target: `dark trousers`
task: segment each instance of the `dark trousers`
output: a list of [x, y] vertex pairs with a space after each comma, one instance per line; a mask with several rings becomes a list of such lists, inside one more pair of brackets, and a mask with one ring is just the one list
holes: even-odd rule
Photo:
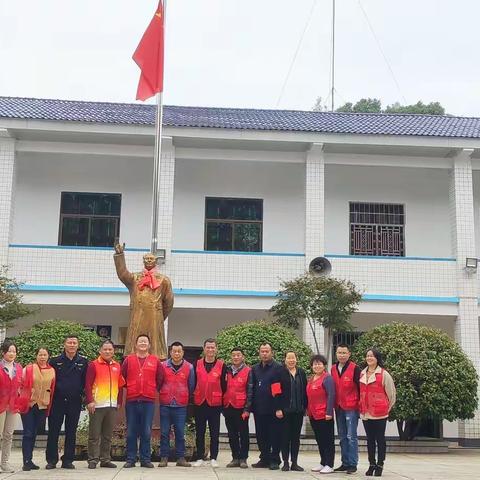
[[314, 432], [320, 455], [320, 464], [324, 466], [328, 466], [333, 468], [334, 464], [335, 449], [334, 440], [334, 420], [317, 420], [310, 418], [311, 425]]
[[48, 434], [46, 454], [47, 463], [55, 464], [59, 461], [58, 452], [58, 441], [61, 428], [65, 420], [65, 437], [64, 454], [62, 457], [62, 464], [72, 463], [74, 459], [76, 440], [76, 435], [81, 409], [81, 397], [72, 399], [54, 396], [48, 420]]
[[196, 442], [197, 456], [198, 459], [203, 459], [205, 455], [205, 437], [207, 421], [210, 435], [210, 459], [217, 459], [219, 446], [220, 416], [222, 407], [211, 407], [205, 401], [203, 404], [195, 407]]
[[[146, 463], [151, 461], [151, 432], [155, 407], [154, 401], [133, 401], [127, 401], [125, 409], [126, 413], [127, 433], [127, 440], [126, 444], [127, 454], [127, 462], [134, 463], [137, 461], [137, 454], [139, 454], [141, 463]], [[137, 440], [140, 439], [139, 446]]]
[[176, 459], [185, 457], [185, 424], [187, 416], [187, 406], [176, 406], [160, 405], [160, 423], [161, 431], [160, 452], [160, 456], [164, 458], [169, 456], [170, 448], [170, 444], [169, 446], [171, 427], [173, 426], [175, 441], [175, 449]]
[[376, 452], [378, 449], [378, 464], [383, 466], [386, 456], [386, 446], [385, 435], [387, 419], [380, 419], [376, 420], [363, 420], [364, 429], [365, 429], [367, 437], [367, 441], [368, 459], [371, 466], [377, 464], [376, 457]]
[[229, 443], [233, 459], [247, 459], [249, 450], [249, 430], [248, 419], [244, 420], [242, 418], [243, 409], [239, 409], [228, 407], [223, 410], [226, 425], [228, 433]]
[[265, 463], [270, 464], [275, 463], [280, 465], [280, 458], [279, 454], [281, 445], [282, 435], [283, 419], [278, 419], [275, 414], [255, 414], [254, 416], [257, 442], [260, 453], [260, 460]]
[[282, 449], [282, 458], [284, 463], [288, 463], [290, 457], [292, 465], [297, 463], [300, 444], [300, 439], [301, 429], [303, 425], [303, 419], [304, 415], [303, 412], [293, 412], [291, 413], [286, 413], [285, 416], [283, 428]]
[[37, 434], [39, 427], [45, 418], [47, 410], [45, 409], [40, 410], [37, 404], [34, 404], [26, 414], [21, 415], [23, 427], [22, 449], [23, 459], [23, 463], [26, 464], [32, 462], [33, 452]]

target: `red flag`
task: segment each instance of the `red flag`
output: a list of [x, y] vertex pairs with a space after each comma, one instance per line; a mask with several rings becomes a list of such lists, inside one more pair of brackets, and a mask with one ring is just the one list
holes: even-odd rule
[[163, 1], [159, 1], [158, 7], [138, 46], [133, 55], [133, 59], [139, 67], [141, 72], [136, 98], [139, 100], [145, 100], [151, 97], [157, 93], [163, 91], [164, 50], [164, 10]]

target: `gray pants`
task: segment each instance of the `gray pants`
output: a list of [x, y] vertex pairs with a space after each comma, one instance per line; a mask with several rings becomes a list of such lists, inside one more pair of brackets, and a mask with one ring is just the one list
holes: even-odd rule
[[3, 465], [8, 463], [10, 455], [15, 424], [18, 414], [7, 411], [0, 414], [0, 432], [1, 454], [1, 464]]
[[111, 460], [111, 456], [110, 452], [113, 432], [117, 411], [116, 407], [105, 407], [101, 408], [96, 408], [94, 413], [89, 415], [89, 428], [88, 451], [88, 462], [107, 462]]

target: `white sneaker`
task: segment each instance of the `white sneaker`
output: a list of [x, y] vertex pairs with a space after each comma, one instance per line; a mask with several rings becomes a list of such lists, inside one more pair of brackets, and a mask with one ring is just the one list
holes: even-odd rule
[[323, 465], [319, 464], [319, 465], [312, 468], [311, 467], [311, 471], [315, 472], [319, 472], [325, 468]]
[[9, 463], [2, 463], [0, 469], [1, 467], [1, 471], [5, 473], [13, 473], [15, 471]]
[[329, 474], [334, 472], [334, 469], [332, 467], [328, 466], [324, 466], [324, 467], [321, 471], [320, 469], [320, 474]]
[[211, 459], [210, 462], [211, 467], [214, 468], [218, 468], [219, 466], [219, 464], [216, 459]]
[[199, 459], [193, 463], [192, 466], [195, 467], [200, 467], [204, 465], [204, 461], [203, 459]]

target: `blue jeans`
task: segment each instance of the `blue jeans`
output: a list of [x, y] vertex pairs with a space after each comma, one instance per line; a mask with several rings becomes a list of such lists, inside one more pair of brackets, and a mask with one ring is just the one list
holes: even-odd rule
[[171, 426], [173, 425], [175, 440], [175, 451], [177, 459], [185, 456], [185, 439], [184, 435], [187, 412], [187, 407], [176, 407], [160, 405], [160, 424], [161, 430], [160, 453], [160, 457], [168, 457], [170, 448], [169, 445], [169, 441]]
[[39, 409], [37, 404], [33, 405], [27, 413], [21, 415], [23, 426], [22, 451], [23, 455], [23, 463], [27, 464], [32, 462], [32, 455], [39, 426], [45, 418], [47, 410], [45, 409]]
[[359, 417], [359, 413], [356, 410], [346, 411], [339, 408], [335, 410], [336, 414], [337, 428], [340, 439], [341, 455], [342, 465], [347, 466], [356, 467], [358, 463], [358, 445], [357, 430]]
[[143, 401], [127, 401], [126, 406], [127, 438], [127, 462], [134, 463], [137, 461], [138, 444], [138, 438], [140, 438], [140, 449], [139, 449], [140, 463], [151, 462], [151, 434], [155, 402]]

